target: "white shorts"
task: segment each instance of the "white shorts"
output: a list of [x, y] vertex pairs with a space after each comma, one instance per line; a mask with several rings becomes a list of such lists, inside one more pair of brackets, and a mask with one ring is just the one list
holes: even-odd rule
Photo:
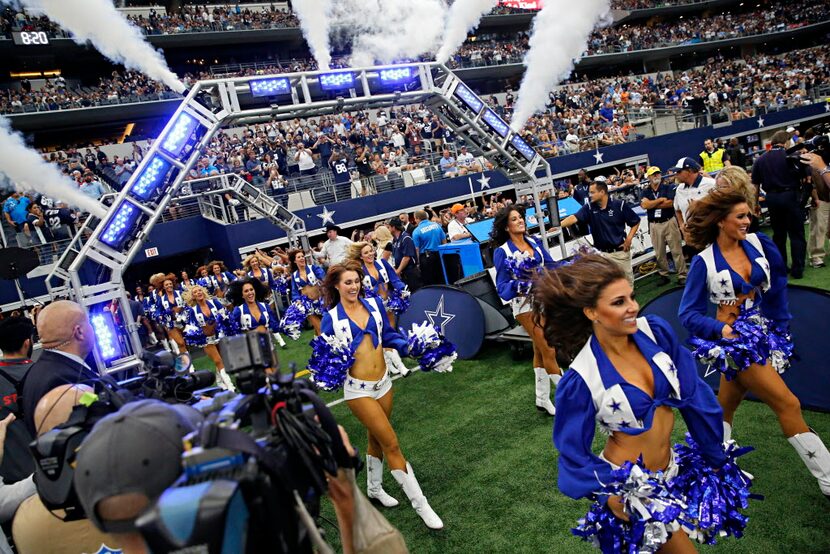
[[[667, 466], [663, 471], [663, 480], [668, 481], [676, 477], [679, 471], [679, 467], [676, 462], [676, 455], [673, 448], [671, 450], [670, 459]], [[603, 452], [599, 454], [599, 458], [608, 463], [614, 470], [619, 469], [619, 466], [606, 459]]]
[[510, 302], [512, 311], [514, 317], [532, 311], [532, 306], [531, 302], [530, 297], [526, 296], [514, 297]]
[[357, 379], [348, 374], [343, 386], [345, 400], [349, 400], [366, 397], [368, 398], [379, 399], [386, 395], [392, 389], [392, 381], [387, 369], [381, 379], [376, 381], [368, 381]]

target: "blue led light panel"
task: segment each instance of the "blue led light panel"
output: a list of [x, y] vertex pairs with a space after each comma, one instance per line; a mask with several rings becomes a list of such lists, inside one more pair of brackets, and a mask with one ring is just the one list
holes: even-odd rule
[[186, 113], [182, 112], [178, 116], [174, 123], [169, 129], [166, 135], [161, 138], [161, 148], [173, 156], [178, 158], [187, 144], [193, 133], [200, 125], [197, 119]]
[[110, 361], [114, 359], [123, 357], [123, 351], [113, 317], [111, 313], [107, 311], [103, 311], [90, 314], [90, 322], [93, 329], [98, 351], [104, 361]]
[[158, 156], [154, 156], [145, 167], [133, 184], [130, 190], [130, 194], [139, 199], [147, 202], [159, 192], [159, 188], [165, 183], [168, 172], [172, 166], [168, 161]]
[[490, 128], [502, 137], [506, 137], [509, 131], [509, 127], [507, 123], [500, 118], [495, 112], [488, 108], [484, 110], [481, 118]]
[[475, 112], [478, 113], [484, 105], [483, 101], [478, 97], [467, 87], [460, 83], [455, 87], [454, 95], [460, 99], [466, 106]]
[[523, 139], [518, 135], [514, 135], [510, 141], [514, 148], [529, 162], [537, 155], [536, 151]]
[[333, 73], [327, 73], [319, 76], [319, 81], [321, 89], [326, 91], [337, 90], [342, 90], [349, 89], [354, 87], [354, 74], [350, 72], [337, 72]]
[[134, 230], [135, 223], [139, 219], [141, 212], [139, 208], [129, 202], [125, 201], [116, 209], [114, 214], [109, 220], [100, 237], [100, 241], [117, 250], [121, 248], [126, 241], [130, 238]]
[[289, 94], [291, 90], [290, 81], [288, 78], [272, 78], [270, 79], [262, 79], [250, 81], [249, 84], [252, 95], [256, 97], [265, 97]]
[[384, 69], [380, 71], [380, 79], [382, 83], [390, 84], [407, 82], [413, 79], [417, 74], [415, 68], [411, 67], [401, 67], [395, 68]]

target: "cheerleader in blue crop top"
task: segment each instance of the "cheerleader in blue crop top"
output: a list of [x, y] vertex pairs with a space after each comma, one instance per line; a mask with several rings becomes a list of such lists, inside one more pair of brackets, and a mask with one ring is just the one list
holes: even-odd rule
[[265, 301], [269, 292], [261, 282], [252, 278], [247, 278], [242, 280], [234, 281], [228, 288], [226, 297], [234, 307], [229, 318], [231, 333], [236, 334], [243, 333], [253, 330], [265, 333], [269, 332], [276, 333], [279, 328], [278, 320], [269, 306]]
[[227, 290], [231, 283], [236, 280], [235, 276], [227, 268], [223, 262], [217, 260], [209, 263], [207, 267], [208, 273], [203, 284], [213, 296], [220, 299], [224, 299]]
[[[747, 505], [749, 477], [736, 467], [734, 445], [724, 448], [721, 421], [722, 413], [711, 389], [698, 377], [694, 360], [665, 321], [653, 316], [637, 318], [639, 308], [624, 272], [613, 262], [597, 255], [587, 255], [538, 279], [534, 289], [534, 301], [547, 315], [546, 333], [562, 354], [573, 360], [556, 391], [557, 415], [554, 426], [554, 443], [559, 453], [558, 489], [572, 498], [593, 498], [596, 502], [573, 533], [599, 546], [603, 552], [694, 552], [690, 538], [711, 543], [721, 535], [740, 534], [747, 519], [738, 512]], [[674, 422], [673, 408], [678, 409], [689, 429], [688, 445], [672, 445], [670, 441]], [[609, 436], [600, 456], [591, 451], [596, 427]]]
[[[250, 256], [243, 261], [243, 267], [246, 271], [247, 277], [255, 279], [261, 283], [268, 289], [269, 293], [268, 299], [273, 309], [275, 314], [277, 314], [277, 281], [268, 266], [258, 253]], [[281, 348], [286, 348], [287, 346], [281, 335], [277, 332], [274, 337]]]
[[304, 251], [297, 249], [289, 251], [288, 257], [292, 274], [291, 279], [291, 304], [287, 307], [280, 323], [280, 328], [293, 340], [299, 339], [301, 326], [307, 320], [313, 327], [316, 335], [320, 335], [320, 323], [323, 311], [321, 284], [325, 276], [325, 272], [321, 267], [308, 263]]
[[[788, 308], [786, 267], [775, 245], [765, 234], [746, 233], [750, 222], [750, 209], [741, 193], [732, 189], [718, 189], [694, 204], [687, 221], [686, 239], [703, 251], [692, 261], [679, 312], [681, 321], [688, 330], [697, 355], [712, 369], [721, 371], [718, 399], [724, 411], [724, 435], [731, 436], [734, 413], [748, 391], [764, 401], [775, 413], [784, 434], [818, 482], [822, 492], [830, 499], [830, 453], [819, 436], [810, 429], [803, 418], [798, 400], [779, 375], [788, 367], [793, 348], [788, 326], [791, 316]], [[710, 303], [716, 305], [716, 318], [709, 317], [706, 312]]]
[[151, 277], [151, 282], [157, 290], [157, 297], [156, 312], [159, 322], [163, 327], [172, 341], [171, 346], [174, 353], [187, 352], [186, 344], [182, 333], [186, 320], [186, 304], [180, 291], [176, 289], [176, 277], [172, 274], [157, 274]]
[[[364, 276], [362, 289], [366, 298], [377, 298], [382, 302], [392, 327], [396, 326], [397, 316], [405, 311], [409, 305], [409, 291], [392, 266], [384, 259], [377, 260], [375, 246], [367, 242], [357, 242], [350, 244], [347, 255], [347, 259], [361, 264]], [[387, 366], [392, 374], [406, 374], [409, 370], [404, 364], [398, 352], [392, 348], [386, 348], [384, 354]]]
[[555, 267], [555, 263], [540, 242], [526, 234], [526, 223], [520, 207], [509, 206], [500, 210], [495, 217], [491, 234], [492, 242], [501, 246], [494, 250], [493, 259], [496, 272], [496, 288], [501, 299], [510, 302], [515, 317], [532, 339], [534, 358], [536, 409], [555, 415], [555, 408], [550, 398], [551, 385], [556, 386], [563, 374], [556, 359], [555, 349], [551, 348], [544, 336], [543, 328], [536, 323], [528, 295], [531, 289], [533, 276], [541, 271]]
[[[312, 340], [313, 353], [308, 365], [314, 380], [320, 387], [333, 389], [342, 386], [347, 405], [368, 431], [367, 464], [368, 495], [389, 508], [399, 503], [382, 489], [383, 460], [385, 456], [394, 478], [402, 487], [413, 507], [430, 529], [441, 529], [443, 524], [422, 493], [411, 466], [402, 453], [390, 421], [393, 397], [391, 393], [392, 385], [383, 354], [383, 347], [393, 348], [405, 355], [414, 355], [413, 343], [414, 333], [408, 338], [391, 327], [382, 303], [376, 298], [362, 298], [361, 291], [363, 276], [361, 265], [353, 261], [330, 267], [324, 283], [325, 293], [331, 307], [324, 315], [322, 321], [322, 334]], [[439, 344], [430, 369], [440, 372], [451, 371], [455, 348], [444, 349], [445, 344]], [[423, 356], [420, 361], [423, 367], [425, 360]]]
[[186, 311], [187, 315], [187, 323], [184, 329], [184, 338], [189, 346], [202, 348], [207, 356], [213, 361], [216, 369], [216, 379], [219, 386], [228, 390], [235, 391], [234, 386], [224, 368], [224, 364], [218, 349], [218, 343], [221, 338], [230, 334], [227, 312], [220, 301], [210, 297], [206, 288], [193, 283], [183, 295], [185, 300], [189, 306]]

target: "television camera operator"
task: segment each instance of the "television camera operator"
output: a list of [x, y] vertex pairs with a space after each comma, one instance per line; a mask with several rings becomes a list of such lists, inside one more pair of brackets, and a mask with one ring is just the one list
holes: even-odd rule
[[788, 159], [785, 145], [790, 139], [790, 134], [783, 130], [774, 133], [771, 139], [772, 148], [760, 156], [753, 164], [751, 175], [752, 183], [758, 188], [763, 188], [769, 212], [773, 234], [773, 241], [787, 264], [787, 236], [790, 240], [791, 253], [790, 275], [795, 279], [802, 279], [805, 265], [807, 245], [804, 228], [805, 215], [802, 182], [803, 176]]

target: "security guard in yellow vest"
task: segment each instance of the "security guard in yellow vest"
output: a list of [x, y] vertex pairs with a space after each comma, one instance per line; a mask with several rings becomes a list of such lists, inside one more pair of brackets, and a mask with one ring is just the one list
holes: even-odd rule
[[704, 150], [699, 155], [703, 171], [709, 174], [720, 171], [725, 167], [731, 165], [728, 153], [722, 148], [716, 148], [711, 138], [704, 141]]

